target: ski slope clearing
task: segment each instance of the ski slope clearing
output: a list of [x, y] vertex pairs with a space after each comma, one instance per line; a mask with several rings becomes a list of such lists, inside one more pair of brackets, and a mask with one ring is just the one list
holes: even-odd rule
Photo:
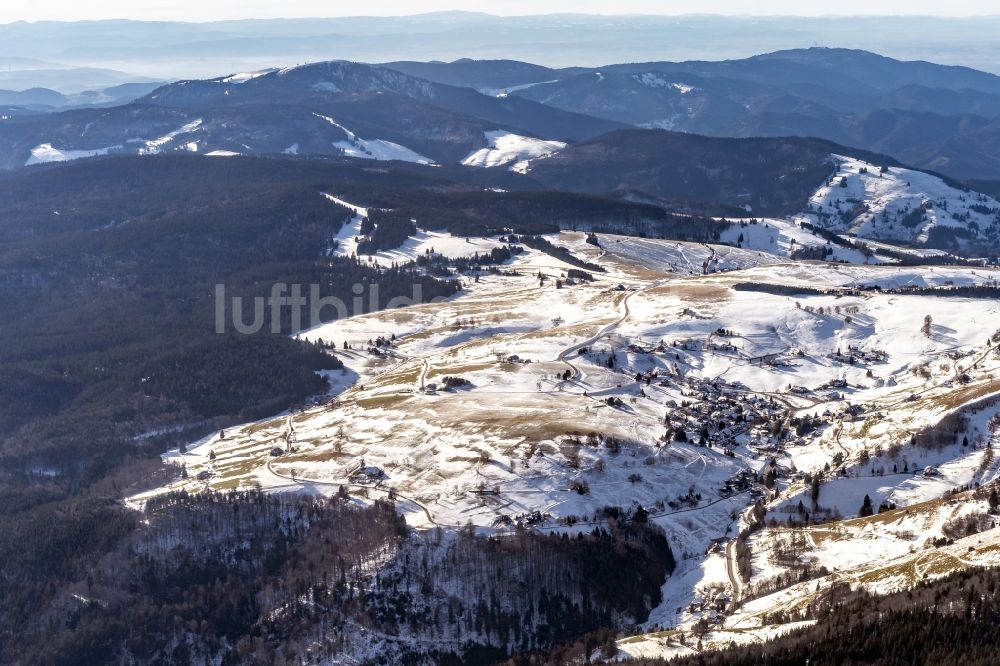
[[512, 93], [530, 89], [542, 85], [550, 85], [558, 82], [558, 79], [522, 84], [519, 84], [502, 88], [477, 88], [480, 93], [494, 97], [503, 98], [507, 97]]
[[387, 161], [395, 160], [423, 164], [432, 164], [433, 160], [399, 144], [390, 141], [379, 139], [361, 139], [355, 136], [354, 138], [346, 141], [335, 142], [334, 146], [343, 150], [346, 157]]
[[967, 247], [977, 240], [996, 241], [1000, 234], [1000, 202], [983, 194], [956, 188], [937, 176], [922, 172], [898, 167], [884, 167], [853, 158], [835, 155], [836, 170], [828, 182], [814, 193], [805, 209], [795, 220], [873, 240], [923, 245]]
[[537, 139], [499, 130], [486, 133], [485, 137], [489, 146], [473, 152], [462, 160], [462, 164], [469, 166], [490, 168], [510, 165], [511, 170], [522, 172], [526, 172], [529, 160], [546, 157], [566, 147], [565, 142]]
[[[362, 261], [385, 267], [415, 261], [418, 257], [429, 254], [436, 254], [453, 259], [489, 253], [492, 249], [504, 246], [505, 242], [499, 239], [457, 237], [445, 232], [422, 230], [418, 228], [417, 233], [409, 238], [398, 248], [361, 256]], [[361, 237], [361, 225], [368, 215], [368, 210], [329, 195], [324, 195], [333, 202], [353, 210], [356, 214], [339, 232], [332, 240], [333, 253], [342, 256], [355, 256]]]
[[138, 150], [140, 155], [155, 155], [160, 154], [164, 147], [173, 142], [179, 137], [193, 133], [202, 125], [202, 119], [197, 119], [188, 123], [177, 129], [170, 132], [163, 136], [153, 140], [143, 142], [143, 147]]
[[[25, 166], [47, 163], [61, 162], [107, 155], [112, 153], [129, 152], [133, 150], [120, 145], [84, 150], [72, 150], [55, 148], [51, 143], [44, 143], [32, 149], [30, 157], [26, 161]], [[179, 137], [193, 133], [202, 125], [201, 119], [190, 122], [156, 139], [146, 141], [142, 140], [130, 141], [130, 143], [137, 143], [141, 145], [134, 150], [134, 154], [145, 155], [153, 155], [160, 154], [164, 147], [173, 142]], [[197, 142], [185, 142], [184, 149], [194, 152], [198, 150]]]
[[334, 146], [342, 150], [345, 156], [354, 158], [387, 161], [395, 160], [423, 164], [434, 164], [433, 160], [397, 143], [381, 139], [363, 139], [330, 117], [314, 113], [315, 116], [342, 130], [347, 136], [346, 140], [335, 142]]
[[671, 88], [677, 91], [681, 94], [687, 94], [695, 90], [693, 86], [668, 80], [661, 75], [653, 72], [645, 72], [647, 73], [637, 74], [632, 77], [636, 82], [647, 87], [654, 88]]
[[[622, 237], [563, 232], [547, 239], [605, 270], [580, 277], [572, 265], [528, 248], [497, 271], [457, 276], [464, 289], [450, 300], [350, 317], [301, 333], [303, 339], [326, 342], [346, 366], [327, 395], [293, 412], [232, 428], [164, 456], [187, 470], [187, 477], [130, 501], [166, 491], [262, 487], [273, 492], [335, 493], [342, 487], [361, 500], [391, 496], [414, 527], [456, 530], [470, 523], [484, 534], [520, 526], [549, 531], [588, 529], [607, 520], [604, 506], [644, 512], [667, 533], [679, 566], [662, 588], [664, 600], [645, 623], [650, 634], [619, 644], [633, 655], [687, 650], [671, 631], [708, 624], [707, 645], [765, 638], [793, 627], [800, 617], [775, 626], [765, 614], [794, 607], [834, 579], [867, 582], [867, 573], [912, 568], [919, 576], [891, 578], [902, 585], [953, 562], [932, 540], [965, 529], [988, 500], [961, 492], [971, 484], [992, 485], [1000, 472], [993, 455], [1000, 391], [1000, 302], [986, 298], [894, 293], [892, 288], [997, 284], [996, 270], [960, 267], [908, 267], [792, 261], [762, 250]], [[384, 266], [427, 252], [484, 251], [493, 240], [417, 235], [396, 253], [374, 256]], [[350, 253], [367, 210], [351, 205], [357, 216], [337, 237], [335, 252]], [[878, 516], [856, 519], [866, 494], [869, 498]], [[873, 575], [872, 589], [889, 589], [891, 573]], [[777, 239], [795, 228], [774, 226]], [[954, 559], [962, 567], [979, 555]], [[821, 479], [814, 499], [811, 478]]]
[[88, 150], [68, 150], [55, 148], [52, 144], [46, 143], [35, 147], [31, 151], [31, 155], [25, 163], [25, 166], [48, 163], [69, 161], [79, 159], [105, 155], [121, 149], [121, 145]]
[[242, 84], [264, 75], [269, 74], [277, 70], [270, 68], [257, 71], [237, 73], [217, 80], [221, 83]]
[[676, 273], [691, 275], [699, 275], [713, 272], [735, 270], [780, 263], [783, 259], [770, 252], [719, 245], [708, 245], [634, 237], [630, 236], [602, 235], [602, 247], [608, 254], [607, 261], [619, 260], [623, 268], [639, 266], [654, 270], [668, 269]]

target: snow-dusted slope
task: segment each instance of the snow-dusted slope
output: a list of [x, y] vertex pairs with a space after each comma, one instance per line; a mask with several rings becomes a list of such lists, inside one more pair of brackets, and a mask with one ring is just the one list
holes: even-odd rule
[[463, 165], [481, 167], [496, 167], [510, 165], [512, 170], [523, 171], [527, 170], [529, 160], [538, 159], [552, 154], [566, 147], [565, 142], [537, 139], [499, 130], [485, 133], [489, 146], [473, 152], [462, 161]]
[[765, 252], [783, 257], [804, 256], [834, 262], [859, 263], [885, 263], [879, 256], [868, 256], [861, 250], [834, 244], [805, 228], [798, 223], [786, 220], [766, 218], [740, 221], [722, 233], [720, 240], [741, 248]]
[[845, 232], [864, 238], [920, 244], [967, 246], [979, 239], [989, 239], [995, 242], [1000, 236], [1000, 202], [983, 194], [957, 189], [939, 177], [923, 172], [897, 167], [886, 168], [854, 158], [835, 155], [836, 172], [827, 183], [815, 192], [804, 212], [795, 218], [838, 232]]

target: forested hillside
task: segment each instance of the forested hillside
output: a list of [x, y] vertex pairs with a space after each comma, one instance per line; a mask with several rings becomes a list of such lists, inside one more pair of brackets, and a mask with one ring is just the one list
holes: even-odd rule
[[343, 494], [328, 500], [254, 493], [171, 495], [150, 502], [140, 515], [109, 502], [80, 503], [69, 516], [42, 507], [12, 520], [0, 516], [0, 526], [9, 537], [0, 548], [6, 567], [0, 590], [7, 602], [0, 611], [0, 659], [29, 665], [111, 663], [130, 658], [146, 663], [195, 662], [294, 664], [307, 657], [335, 659], [365, 652], [360, 637], [369, 631], [388, 638], [380, 655], [398, 664], [430, 658], [439, 663], [490, 664], [516, 650], [540, 649], [577, 638], [598, 628], [638, 621], [659, 601], [657, 590], [675, 564], [661, 531], [647, 524], [615, 524], [573, 537], [527, 533], [495, 538], [409, 531], [392, 503], [379, 501], [361, 508]]
[[[800, 211], [818, 186], [834, 171], [829, 155], [839, 150], [853, 152], [824, 141], [812, 139], [744, 139], [712, 138], [667, 131], [623, 130], [572, 145], [547, 158], [532, 161], [528, 175], [551, 188], [594, 193], [609, 192], [640, 192], [675, 206], [696, 204], [716, 211], [723, 205], [765, 215], [785, 215]], [[869, 155], [870, 160], [892, 165], [896, 163], [890, 158]]]
[[[321, 284], [325, 293], [349, 300], [353, 283], [378, 283], [384, 299], [410, 294], [413, 283], [421, 283], [429, 296], [453, 293], [455, 286], [402, 269], [376, 270], [349, 259], [323, 255], [331, 239], [352, 214], [321, 196], [322, 182], [333, 187], [338, 168], [266, 161], [231, 164], [202, 158], [157, 160], [115, 160], [58, 168], [0, 181], [0, 266], [0, 306], [7, 315], [0, 333], [0, 374], [9, 377], [0, 390], [2, 483], [14, 492], [26, 485], [57, 498], [126, 460], [154, 458], [166, 442], [239, 419], [273, 413], [323, 390], [324, 383], [313, 371], [340, 367], [337, 359], [283, 336], [268, 335], [270, 319], [265, 320], [262, 335], [229, 339], [215, 334], [214, 287], [223, 283], [231, 296], [267, 296], [272, 282]], [[281, 321], [278, 330], [288, 332], [290, 321]]]
[[[773, 666], [864, 664], [883, 666], [936, 666], [942, 664], [968, 664], [976, 666], [995, 664], [1000, 641], [1000, 573], [993, 569], [967, 571], [939, 581], [920, 584], [913, 590], [880, 597], [851, 591], [847, 586], [838, 588], [820, 603], [808, 606], [800, 615], [802, 619], [817, 619], [817, 625], [775, 639], [767, 643], [684, 657], [669, 662], [656, 660], [631, 660], [625, 663], [647, 666], [669, 663], [676, 666], [748, 666], [762, 664]], [[693, 634], [686, 639], [693, 646], [697, 645], [699, 637]], [[543, 659], [532, 663], [547, 664], [562, 663]], [[528, 663], [514, 659], [513, 664]]]

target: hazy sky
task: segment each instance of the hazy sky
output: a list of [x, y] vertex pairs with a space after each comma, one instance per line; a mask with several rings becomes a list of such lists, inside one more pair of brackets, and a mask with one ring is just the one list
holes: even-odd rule
[[910, 14], [968, 16], [1000, 14], [1000, 7], [988, 0], [792, 0], [468, 0], [461, 2], [454, 0], [368, 0], [364, 2], [335, 0], [93, 0], [84, 3], [78, 0], [0, 0], [0, 23], [24, 20], [74, 20], [108, 18], [163, 19], [202, 21], [232, 18], [257, 18], [368, 15], [397, 15], [457, 9], [507, 15], [570, 12], [617, 14], [628, 13], [681, 14], [686, 13], [816, 15], [841, 14]]

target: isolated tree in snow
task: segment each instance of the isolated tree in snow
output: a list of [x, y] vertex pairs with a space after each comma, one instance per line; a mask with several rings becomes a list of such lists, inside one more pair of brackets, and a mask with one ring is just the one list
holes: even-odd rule
[[872, 502], [870, 496], [866, 494], [864, 498], [862, 506], [859, 512], [859, 517], [865, 517], [873, 515], [873, 511]]
[[811, 481], [810, 491], [810, 495], [814, 505], [818, 502], [818, 499], [820, 495], [821, 479], [819, 474], [814, 474]]

